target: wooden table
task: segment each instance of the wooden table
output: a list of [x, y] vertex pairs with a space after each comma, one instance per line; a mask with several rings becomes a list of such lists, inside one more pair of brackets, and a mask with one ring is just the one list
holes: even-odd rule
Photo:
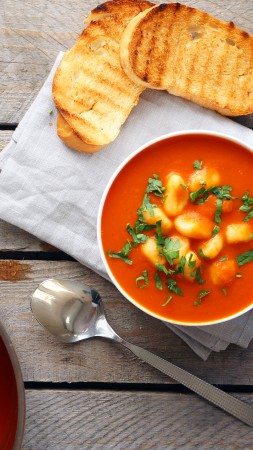
[[[56, 249], [13, 226], [0, 221], [0, 316], [15, 346], [21, 364], [26, 390], [27, 411], [26, 426], [23, 448], [31, 450], [130, 449], [247, 449], [253, 448], [253, 430], [204, 401], [153, 369], [140, 362], [125, 349], [101, 340], [95, 340], [70, 346], [60, 344], [46, 333], [35, 321], [30, 310], [30, 295], [39, 283], [46, 278], [56, 276], [73, 280], [81, 280], [98, 289], [105, 301], [109, 319], [117, 331], [125, 338], [150, 350], [253, 405], [253, 341], [247, 350], [231, 345], [225, 352], [214, 354], [204, 363], [177, 337], [160, 322], [143, 314], [125, 300], [112, 285]], [[0, 148], [4, 147], [8, 142], [13, 131], [40, 89], [59, 51], [69, 48], [74, 42], [83, 27], [83, 19], [91, 8], [97, 4], [95, 0], [30, 0], [24, 1], [1, 0], [0, 61], [1, 74], [0, 95]], [[232, 20], [242, 28], [253, 33], [253, 0], [196, 0], [185, 3], [205, 10], [225, 20]]]

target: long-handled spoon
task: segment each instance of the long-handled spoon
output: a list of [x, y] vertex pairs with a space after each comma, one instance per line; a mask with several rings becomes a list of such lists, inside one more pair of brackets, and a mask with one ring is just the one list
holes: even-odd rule
[[31, 307], [34, 315], [40, 324], [61, 341], [65, 343], [72, 343], [94, 337], [99, 337], [106, 338], [119, 343], [125, 346], [139, 358], [172, 378], [222, 409], [226, 411], [248, 425], [253, 426], [253, 408], [249, 405], [226, 393], [182, 369], [148, 351], [126, 341], [117, 335], [108, 323], [105, 316], [101, 297], [97, 291], [87, 286], [77, 282], [73, 283], [66, 280], [49, 279], [40, 284], [32, 296]]

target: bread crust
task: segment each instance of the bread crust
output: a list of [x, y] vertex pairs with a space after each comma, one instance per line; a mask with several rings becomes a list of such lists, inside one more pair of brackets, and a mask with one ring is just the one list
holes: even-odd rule
[[134, 83], [127, 77], [120, 64], [119, 47], [120, 39], [125, 27], [133, 17], [146, 8], [150, 7], [151, 3], [145, 0], [113, 0], [100, 5], [94, 9], [86, 20], [89, 24], [84, 30], [72, 49], [66, 52], [55, 74], [53, 82], [53, 99], [60, 115], [58, 121], [58, 136], [69, 146], [83, 152], [93, 152], [99, 150], [116, 138], [123, 124], [134, 106], [138, 103], [139, 97], [144, 88]]
[[207, 108], [215, 110], [224, 115], [238, 116], [253, 113], [253, 37], [230, 22], [221, 21], [202, 11], [176, 3], [157, 5], [142, 12], [130, 21], [122, 35], [120, 52], [121, 64], [129, 78], [144, 87], [167, 90], [171, 94], [183, 97]]

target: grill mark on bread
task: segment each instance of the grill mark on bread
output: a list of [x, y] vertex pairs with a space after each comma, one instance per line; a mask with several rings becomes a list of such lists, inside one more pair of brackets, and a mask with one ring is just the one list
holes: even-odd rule
[[[233, 22], [224, 22], [204, 12], [178, 4], [167, 4], [165, 8], [163, 4], [155, 7], [143, 14], [128, 31], [128, 26], [124, 32], [124, 45], [128, 45], [130, 57], [122, 51], [122, 63], [129, 77], [147, 87], [165, 89], [174, 94], [179, 95], [211, 109], [217, 109], [221, 114], [230, 115], [249, 114], [253, 112], [253, 76], [248, 75], [250, 63], [252, 66], [253, 52], [253, 37], [243, 30], [239, 30]], [[148, 48], [153, 39], [147, 38], [143, 33], [143, 43], [138, 41], [138, 47], [135, 46], [137, 37], [141, 36], [140, 31], [145, 30], [149, 26], [151, 30], [154, 22], [157, 26], [158, 20], [167, 25], [167, 37], [157, 35], [157, 29], [153, 32], [155, 41], [153, 48]], [[204, 41], [193, 47], [189, 36], [185, 37], [187, 27], [194, 22], [198, 25], [202, 25], [208, 32], [199, 38]], [[233, 39], [239, 44], [242, 51], [238, 53], [233, 46]], [[176, 28], [178, 22], [182, 27], [182, 33]], [[213, 45], [212, 39], [217, 31], [217, 36]], [[177, 10], [176, 19], [172, 13]], [[212, 52], [212, 47], [215, 43], [215, 51]], [[235, 97], [233, 89], [238, 93]], [[187, 42], [190, 46], [185, 49]], [[231, 67], [231, 74], [227, 73]], [[146, 71], [143, 71], [144, 62]], [[130, 59], [134, 53], [133, 61]], [[245, 74], [241, 72], [244, 67]], [[167, 52], [162, 50], [167, 47]]]

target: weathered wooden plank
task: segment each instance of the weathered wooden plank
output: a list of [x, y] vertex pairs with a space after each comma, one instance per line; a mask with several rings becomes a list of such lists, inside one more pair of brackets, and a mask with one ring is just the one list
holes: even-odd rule
[[96, 339], [71, 345], [60, 344], [43, 329], [32, 316], [30, 309], [30, 296], [40, 282], [47, 278], [57, 277], [81, 281], [97, 289], [104, 299], [108, 319], [117, 332], [128, 340], [146, 348], [213, 383], [222, 384], [238, 384], [253, 385], [253, 344], [246, 351], [232, 345], [225, 353], [213, 354], [205, 363], [197, 356], [161, 322], [141, 312], [121, 296], [113, 285], [79, 264], [75, 262], [55, 262], [31, 261], [17, 262], [0, 261], [0, 310], [0, 316], [8, 331], [16, 348], [21, 364], [25, 381], [79, 382], [152, 383], [175, 383], [150, 367], [140, 362], [125, 349], [114, 343]]
[[[243, 450], [252, 449], [253, 431], [252, 429], [194, 395], [187, 394], [161, 393], [97, 391], [27, 391], [27, 414], [26, 431], [23, 446], [24, 450], [66, 450], [92, 449], [97, 450], [143, 450], [151, 449], [156, 450], [199, 449], [203, 450], [212, 449]], [[241, 395], [235, 395], [248, 403], [253, 404], [253, 394]]]
[[[0, 64], [1, 77], [0, 82], [0, 104], [5, 106], [0, 110], [0, 123], [18, 123], [27, 110], [41, 87], [53, 63], [58, 52], [72, 46], [76, 38], [83, 28], [83, 20], [91, 9], [96, 6], [99, 0], [73, 0], [69, 2], [62, 0], [39, 0], [35, 2], [19, 2], [18, 10], [16, 0], [2, 0], [0, 7], [0, 51], [1, 55]], [[233, 20], [242, 28], [253, 33], [253, 10], [247, 0], [223, 0], [222, 4], [208, 0], [195, 0], [191, 1], [185, 0], [185, 4], [202, 9], [224, 20]]]

